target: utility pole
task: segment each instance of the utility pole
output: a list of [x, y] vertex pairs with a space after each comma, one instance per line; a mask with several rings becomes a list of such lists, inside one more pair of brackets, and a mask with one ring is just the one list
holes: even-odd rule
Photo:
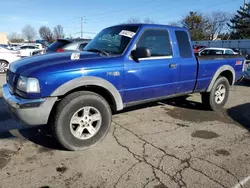
[[81, 39], [83, 36], [83, 27], [82, 29], [83, 25], [83, 18], [81, 16]]
[[86, 17], [84, 16], [82, 17], [81, 18], [81, 30], [80, 35], [82, 39], [83, 37], [83, 24], [87, 23], [86, 22]]

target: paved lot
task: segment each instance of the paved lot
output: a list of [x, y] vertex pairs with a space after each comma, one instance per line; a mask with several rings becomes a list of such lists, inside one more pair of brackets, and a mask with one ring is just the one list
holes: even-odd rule
[[233, 188], [250, 187], [250, 146], [250, 135], [248, 130], [250, 126], [250, 84], [246, 86], [236, 86], [232, 88], [230, 99], [224, 111], [217, 113], [209, 111], [204, 111], [200, 102], [199, 95], [193, 95], [186, 98], [175, 99], [129, 109], [114, 116], [112, 126], [108, 135], [102, 143], [88, 150], [80, 152], [73, 152], [63, 151], [53, 139], [48, 131], [44, 128], [24, 128], [10, 118], [1, 98], [0, 106], [0, 187], [30, 187], [34, 188], [45, 187], [100, 187], [134, 187], [159, 188], [168, 187], [179, 188], [183, 187], [194, 188]]

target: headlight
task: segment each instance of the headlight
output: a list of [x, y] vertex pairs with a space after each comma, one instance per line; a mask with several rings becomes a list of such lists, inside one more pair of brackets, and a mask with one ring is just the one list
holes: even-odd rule
[[20, 76], [18, 80], [17, 86], [17, 90], [18, 89], [27, 93], [39, 93], [40, 91], [39, 81], [35, 78], [28, 78], [21, 76]]

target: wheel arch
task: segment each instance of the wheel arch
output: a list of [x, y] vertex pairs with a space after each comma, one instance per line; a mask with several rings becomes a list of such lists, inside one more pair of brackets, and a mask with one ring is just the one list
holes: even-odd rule
[[224, 65], [220, 67], [215, 73], [206, 91], [206, 92], [210, 92], [211, 91], [213, 86], [215, 82], [218, 78], [218, 77], [222, 76], [228, 79], [230, 85], [233, 85], [235, 82], [235, 71], [232, 66], [228, 65]]
[[4, 61], [8, 63], [9, 65], [9, 62], [5, 59], [1, 59], [0, 57], [0, 61]]
[[51, 95], [52, 96], [64, 96], [69, 94], [73, 92], [82, 90], [95, 92], [96, 93], [105, 98], [112, 108], [112, 110], [118, 111], [123, 109], [123, 103], [122, 98], [120, 94], [113, 84], [101, 78], [89, 76], [84, 76], [86, 77], [77, 78], [67, 82], [64, 84], [58, 87]]

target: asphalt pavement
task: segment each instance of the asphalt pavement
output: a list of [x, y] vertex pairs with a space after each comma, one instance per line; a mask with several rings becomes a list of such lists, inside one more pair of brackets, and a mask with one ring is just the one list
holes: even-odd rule
[[[205, 111], [202, 105], [198, 94], [130, 108], [113, 116], [113, 121], [108, 135], [101, 143], [87, 150], [79, 152], [64, 151], [51, 135], [48, 126], [31, 128], [23, 126], [11, 119], [1, 97], [0, 102], [0, 187], [17, 188], [39, 188], [43, 187], [56, 188], [81, 187], [92, 188], [129, 187], [164, 188], [162, 187], [177, 188], [185, 187], [192, 188], [250, 188], [250, 136], [249, 132], [250, 126], [250, 83], [245, 83], [231, 88], [230, 98], [224, 110], [220, 112]], [[1, 85], [4, 77], [0, 75]]]

